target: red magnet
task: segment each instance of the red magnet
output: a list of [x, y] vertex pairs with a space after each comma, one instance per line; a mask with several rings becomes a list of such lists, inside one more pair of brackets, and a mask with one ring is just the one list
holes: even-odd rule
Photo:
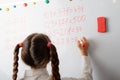
[[26, 3], [24, 3], [23, 6], [26, 7], [29, 5]]
[[98, 28], [98, 32], [106, 32], [106, 18], [104, 17], [99, 17], [97, 18]]

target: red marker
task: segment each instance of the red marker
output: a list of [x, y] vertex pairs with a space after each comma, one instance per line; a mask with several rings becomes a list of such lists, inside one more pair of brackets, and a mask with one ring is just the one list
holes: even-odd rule
[[85, 45], [81, 40], [80, 42], [82, 47], [85, 47]]

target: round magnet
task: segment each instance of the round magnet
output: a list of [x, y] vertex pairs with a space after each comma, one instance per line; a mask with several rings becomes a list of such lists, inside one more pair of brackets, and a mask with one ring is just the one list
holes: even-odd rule
[[5, 8], [6, 12], [7, 11], [11, 10], [9, 8]]
[[0, 8], [0, 12], [2, 9], [3, 8]]
[[16, 5], [12, 6], [15, 8], [16, 8]]
[[33, 5], [36, 5], [36, 2], [32, 2]]
[[49, 0], [45, 0], [46, 4], [50, 3], [49, 2]]
[[23, 6], [26, 7], [29, 5], [26, 3], [24, 3]]

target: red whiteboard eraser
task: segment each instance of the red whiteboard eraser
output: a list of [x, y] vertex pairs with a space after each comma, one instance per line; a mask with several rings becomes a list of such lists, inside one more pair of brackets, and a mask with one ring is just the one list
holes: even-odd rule
[[99, 17], [97, 18], [98, 28], [98, 32], [106, 32], [106, 18], [104, 17]]

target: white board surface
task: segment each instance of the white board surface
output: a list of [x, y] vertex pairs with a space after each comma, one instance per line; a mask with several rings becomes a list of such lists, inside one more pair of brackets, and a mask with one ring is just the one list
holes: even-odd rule
[[[60, 60], [60, 72], [62, 77], [66, 76], [67, 77], [78, 77], [80, 76], [82, 60], [81, 59], [80, 53], [76, 45], [76, 40], [83, 36], [85, 36], [89, 39], [90, 45], [89, 51], [90, 57], [92, 63], [94, 80], [120, 80], [120, 58], [119, 60], [120, 53], [120, 49], [119, 51], [120, 45], [120, 37], [119, 33], [120, 19], [119, 13], [120, 15], [120, 1], [118, 0], [71, 0], [73, 1], [65, 0], [50, 0], [50, 4], [46, 4], [44, 0], [15, 0], [7, 1], [1, 0], [0, 3], [0, 8], [3, 10], [0, 10], [0, 32], [1, 36], [0, 43], [1, 41], [0, 52], [1, 52], [0, 57], [1, 62], [0, 63], [0, 80], [12, 80], [12, 73], [13, 53], [14, 47], [17, 43], [21, 42], [30, 34], [35, 32], [48, 34], [57, 48]], [[103, 16], [107, 18], [107, 32], [103, 33], [99, 33], [97, 30], [97, 17], [100, 17], [98, 16]], [[29, 69], [23, 63], [20, 58], [19, 65], [19, 69], [18, 78], [22, 77], [25, 69]], [[26, 7], [22, 6], [25, 2], [29, 5]], [[50, 72], [50, 66], [49, 64], [48, 69]], [[33, 2], [36, 2], [36, 5], [33, 4]]]

